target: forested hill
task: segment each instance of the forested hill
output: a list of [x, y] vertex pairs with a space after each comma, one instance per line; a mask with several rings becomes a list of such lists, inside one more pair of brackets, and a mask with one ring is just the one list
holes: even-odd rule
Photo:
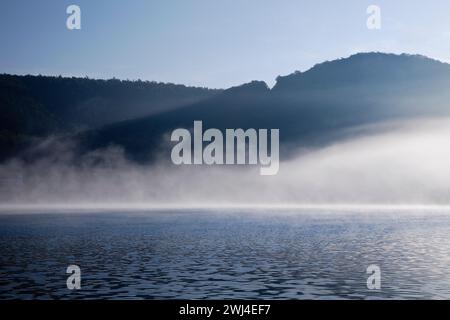
[[324, 141], [328, 143], [342, 132], [350, 128], [389, 121], [416, 118], [450, 116], [450, 65], [419, 55], [399, 55], [379, 53], [360, 53], [349, 57], [319, 64], [305, 71], [278, 78], [275, 87], [270, 90], [264, 82], [256, 81], [226, 90], [213, 90], [150, 82], [26, 76], [0, 75], [0, 155], [2, 159], [16, 154], [32, 136], [43, 136], [59, 133], [83, 132], [70, 136], [77, 139], [84, 153], [114, 145], [122, 147], [130, 158], [144, 161], [151, 160], [163, 141], [163, 137], [176, 128], [191, 128], [194, 120], [202, 120], [205, 128], [280, 128], [281, 146], [306, 146]]
[[360, 53], [349, 57], [319, 64], [303, 72], [296, 72], [288, 76], [278, 77], [276, 85], [270, 90], [264, 82], [256, 81], [227, 90], [210, 98], [176, 111], [171, 111], [111, 125], [82, 134], [83, 141], [89, 151], [112, 145], [118, 145], [124, 148], [127, 154], [134, 159], [151, 159], [163, 136], [175, 128], [191, 128], [194, 120], [202, 120], [204, 128], [280, 128], [281, 149], [295, 150], [294, 146], [307, 147], [330, 143], [337, 138], [357, 127], [391, 121], [401, 121], [413, 118], [440, 117], [450, 116], [450, 65], [419, 55], [372, 53]]
[[114, 79], [106, 80], [96, 80], [85, 78], [72, 78], [41, 76], [24, 76], [0, 74], [0, 158], [15, 153], [28, 138], [33, 136], [44, 136], [57, 133], [68, 133], [80, 130], [91, 129], [108, 124], [134, 118], [156, 114], [162, 111], [172, 110], [187, 105], [199, 102], [222, 91], [217, 90], [164, 83], [137, 81], [126, 81]]

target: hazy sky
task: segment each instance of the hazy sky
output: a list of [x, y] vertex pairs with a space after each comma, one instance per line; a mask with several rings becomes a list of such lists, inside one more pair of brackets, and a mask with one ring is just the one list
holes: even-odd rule
[[[450, 0], [415, 1], [405, 0], [327, 0], [126, 0], [38, 0], [0, 0], [0, 73], [67, 75], [84, 76], [99, 78], [143, 79], [213, 87], [228, 87], [252, 80], [263, 80], [272, 86], [277, 76], [309, 68], [316, 63], [345, 56], [361, 51], [377, 51], [418, 53], [450, 62]], [[66, 27], [66, 7], [71, 4], [80, 5], [82, 14], [82, 29], [70, 31]], [[367, 7], [372, 4], [380, 5], [382, 12], [382, 30], [368, 30], [366, 26]]]

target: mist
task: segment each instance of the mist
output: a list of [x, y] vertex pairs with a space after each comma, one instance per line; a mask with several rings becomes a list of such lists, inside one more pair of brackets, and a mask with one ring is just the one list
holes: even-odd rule
[[259, 166], [177, 166], [167, 163], [170, 152], [159, 155], [162, 160], [152, 165], [143, 165], [127, 160], [122, 149], [115, 147], [96, 151], [84, 156], [80, 164], [73, 164], [75, 144], [46, 141], [35, 148], [51, 143], [54, 151], [30, 164], [16, 158], [0, 165], [1, 205], [32, 205], [87, 206], [101, 205], [123, 207], [138, 205], [149, 206], [267, 205], [375, 204], [382, 205], [450, 205], [450, 118], [440, 119], [421, 119], [359, 130], [358, 135], [316, 149], [299, 149], [294, 157], [281, 158], [279, 173], [274, 176], [259, 176]]

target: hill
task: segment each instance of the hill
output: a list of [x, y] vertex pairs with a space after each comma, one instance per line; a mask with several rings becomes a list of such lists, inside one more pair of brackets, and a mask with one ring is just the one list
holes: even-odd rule
[[1, 125], [0, 134], [0, 158], [4, 158], [18, 152], [27, 142], [31, 137], [43, 137], [55, 134], [66, 134], [95, 128], [108, 124], [174, 109], [208, 98], [222, 91], [203, 88], [187, 87], [183, 85], [137, 81], [123, 81], [115, 79], [107, 80], [95, 80], [84, 78], [71, 78], [40, 76], [24, 76], [1, 74], [0, 79], [0, 121]]
[[296, 72], [290, 75], [278, 78], [275, 86], [271, 91], [265, 83], [257, 81], [226, 90], [209, 98], [177, 110], [173, 110], [133, 120], [118, 123], [84, 133], [80, 137], [86, 150], [92, 150], [114, 144], [122, 146], [131, 158], [141, 161], [151, 160], [155, 155], [155, 151], [168, 145], [163, 137], [177, 127], [191, 128], [194, 120], [202, 120], [205, 128], [279, 128], [282, 147], [285, 151], [293, 146], [309, 146], [330, 141], [347, 129], [363, 125], [419, 117], [430, 117], [450, 115], [450, 110], [448, 89], [450, 85], [450, 65], [418, 55], [400, 55], [377, 53], [361, 53], [343, 59], [322, 63], [304, 72]]

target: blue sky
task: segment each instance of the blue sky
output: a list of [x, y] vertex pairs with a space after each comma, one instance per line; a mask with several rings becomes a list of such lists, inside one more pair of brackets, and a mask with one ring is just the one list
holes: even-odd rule
[[[444, 61], [450, 61], [450, 0], [415, 1], [401, 0], [341, 0], [163, 0], [71, 0], [2, 0], [0, 4], [0, 73], [89, 76], [95, 78], [142, 79], [223, 88], [254, 80], [263, 80], [272, 86], [277, 75], [285, 75], [297, 70], [303, 71], [320, 62], [346, 56], [361, 51], [374, 51], [419, 53]], [[69, 31], [66, 27], [66, 7], [71, 4], [80, 5], [82, 13], [82, 30]], [[382, 12], [382, 30], [368, 30], [366, 26], [366, 8], [372, 4], [380, 5]]]

